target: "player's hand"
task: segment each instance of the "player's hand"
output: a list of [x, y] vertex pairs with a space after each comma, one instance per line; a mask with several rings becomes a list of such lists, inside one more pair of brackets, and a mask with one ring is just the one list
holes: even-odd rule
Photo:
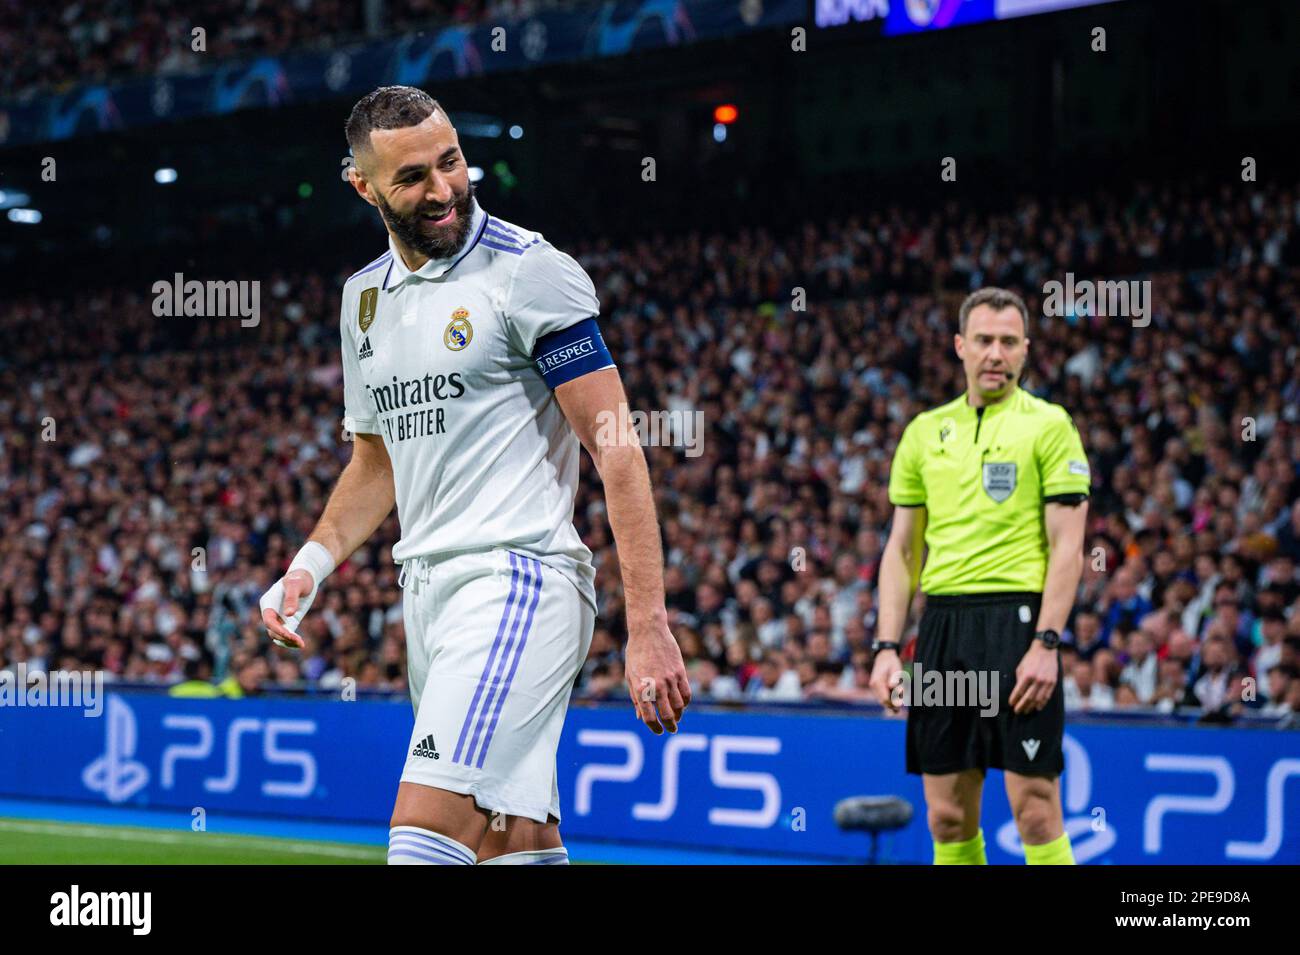
[[1058, 651], [1044, 647], [1041, 642], [1035, 640], [1018, 665], [1016, 671], [1016, 682], [1008, 701], [1016, 714], [1027, 714], [1043, 709], [1049, 702], [1057, 684], [1059, 668]]
[[869, 685], [877, 700], [891, 713], [899, 712], [900, 706], [895, 700], [894, 688], [898, 685], [903, 666], [896, 650], [881, 649], [875, 656]]
[[691, 698], [689, 680], [680, 649], [666, 622], [666, 617], [662, 615], [653, 620], [635, 623], [629, 615], [629, 637], [625, 653], [625, 676], [631, 699], [639, 719], [658, 736], [666, 729], [673, 734]]
[[260, 601], [262, 619], [274, 643], [282, 647], [301, 649], [305, 647], [305, 641], [295, 633], [315, 597], [316, 586], [310, 573], [302, 569], [296, 569], [287, 574], [273, 585], [262, 597]]

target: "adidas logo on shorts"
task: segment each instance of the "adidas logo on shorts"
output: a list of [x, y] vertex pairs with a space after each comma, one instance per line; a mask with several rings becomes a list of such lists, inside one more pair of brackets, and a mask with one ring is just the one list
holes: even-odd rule
[[437, 751], [434, 737], [430, 734], [417, 744], [412, 751], [412, 756], [439, 759], [440, 755]]

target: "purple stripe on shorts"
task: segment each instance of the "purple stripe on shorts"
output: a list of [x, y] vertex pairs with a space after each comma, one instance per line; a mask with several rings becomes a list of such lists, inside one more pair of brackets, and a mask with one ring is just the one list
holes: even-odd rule
[[[470, 745], [466, 753], [464, 764], [468, 766], [474, 766], [478, 742], [492, 710], [494, 700], [503, 684], [502, 675], [505, 669], [507, 660], [511, 654], [523, 615], [522, 610], [528, 590], [533, 583], [532, 569], [527, 560], [509, 551], [512, 564], [517, 560], [524, 570], [524, 581], [521, 588], [520, 599], [515, 603], [514, 616], [503, 649], [496, 661], [496, 672], [492, 675], [482, 709], [480, 711]], [[480, 768], [482, 764], [482, 753], [477, 764]]]
[[501, 713], [505, 699], [509, 691], [520, 661], [530, 632], [535, 610], [539, 600], [542, 584], [542, 566], [536, 559], [526, 558], [534, 567], [536, 574], [535, 583], [522, 634], [518, 645], [512, 657], [509, 671], [505, 679], [505, 683], [497, 700], [493, 713], [476, 766], [482, 768], [486, 752], [491, 741]]
[[459, 762], [469, 729], [474, 720], [475, 712], [481, 698], [503, 635], [519, 592], [518, 586], [519, 570], [511, 553], [510, 558], [512, 570], [510, 590], [486, 664], [474, 694], [453, 755], [453, 762]]

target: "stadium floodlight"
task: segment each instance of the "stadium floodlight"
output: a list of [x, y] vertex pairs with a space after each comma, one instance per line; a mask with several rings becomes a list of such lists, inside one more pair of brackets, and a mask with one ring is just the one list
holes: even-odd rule
[[482, 180], [484, 176], [484, 170], [480, 167], [474, 166], [470, 166], [468, 170], [469, 179], [472, 183], [476, 183]]
[[27, 208], [13, 208], [8, 211], [7, 218], [12, 222], [22, 224], [39, 224], [42, 220], [42, 215], [38, 210]]
[[513, 139], [517, 140], [523, 138], [523, 128], [517, 124], [511, 126], [509, 129], [509, 136]]
[[25, 206], [30, 200], [29, 194], [14, 190], [0, 190], [0, 209], [6, 209]]
[[175, 182], [179, 176], [175, 168], [165, 167], [156, 170], [154, 174], [155, 182], [159, 184], [170, 184]]

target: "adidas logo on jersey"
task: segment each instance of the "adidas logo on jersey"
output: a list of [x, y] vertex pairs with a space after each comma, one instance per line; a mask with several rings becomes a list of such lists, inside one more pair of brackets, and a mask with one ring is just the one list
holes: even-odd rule
[[358, 360], [372, 357], [373, 352], [367, 335], [361, 345], [358, 354]]
[[437, 752], [434, 737], [430, 734], [417, 744], [412, 751], [412, 756], [436, 759], [440, 759], [440, 754]]

